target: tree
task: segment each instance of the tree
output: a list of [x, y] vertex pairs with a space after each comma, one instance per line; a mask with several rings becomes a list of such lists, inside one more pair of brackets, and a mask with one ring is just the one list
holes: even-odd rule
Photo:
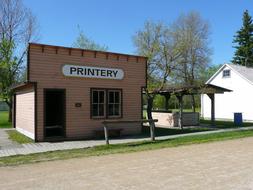
[[238, 45], [234, 46], [235, 50], [236, 48], [235, 53], [232, 62], [232, 63], [241, 65], [253, 67], [253, 28], [252, 17], [249, 15], [248, 10], [246, 10], [243, 15], [243, 25], [239, 31], [238, 30], [236, 34], [234, 37], [233, 43]]
[[217, 64], [219, 65], [211, 65], [206, 68], [202, 68], [204, 69], [200, 70], [200, 74], [199, 79], [201, 82], [201, 83], [205, 83], [206, 82], [219, 70], [222, 66], [222, 64]]
[[[201, 71], [207, 67], [210, 61], [211, 50], [209, 46], [209, 26], [208, 22], [201, 18], [199, 14], [195, 12], [191, 12], [187, 14], [179, 16], [179, 18], [172, 24], [171, 29], [176, 40], [177, 48], [181, 55], [180, 59], [177, 59], [177, 68], [175, 69], [174, 76], [176, 80], [182, 84], [191, 86], [196, 85], [204, 81], [200, 81]], [[195, 113], [195, 99], [192, 94], [192, 108]]]
[[167, 26], [162, 23], [155, 23], [149, 21], [145, 23], [144, 28], [138, 31], [134, 36], [134, 43], [137, 49], [137, 54], [148, 57], [147, 64], [147, 87], [145, 91], [147, 99], [147, 113], [148, 119], [152, 119], [152, 114], [153, 102], [156, 95], [151, 93], [154, 89], [159, 90], [163, 88], [166, 84], [169, 78], [169, 76], [174, 67], [175, 62], [180, 56], [176, 48], [175, 40], [174, 39], [172, 33]]
[[23, 70], [25, 58], [26, 58], [28, 42], [33, 39], [34, 40], [35, 33], [36, 29], [36, 20], [29, 9], [24, 6], [21, 0], [0, 0], [0, 42], [1, 46], [0, 59], [0, 73], [1, 71], [0, 80], [0, 95], [4, 100], [7, 104], [9, 108], [9, 121], [11, 121], [12, 105], [12, 91], [10, 87], [15, 83], [19, 81], [21, 75]]
[[[11, 98], [13, 94], [13, 91], [9, 89], [11, 86], [17, 82], [17, 78], [20, 67], [20, 65], [18, 63], [18, 58], [14, 56], [14, 50], [15, 48], [14, 43], [10, 43], [10, 41], [6, 40], [2, 40], [1, 44], [0, 45], [0, 70], [1, 90], [1, 97], [7, 104], [10, 110], [12, 107], [11, 102], [12, 104]], [[11, 120], [11, 113], [9, 116], [9, 120]]]
[[107, 51], [108, 49], [108, 47], [104, 45], [100, 45], [95, 42], [86, 36], [83, 31], [79, 29], [79, 34], [76, 40], [73, 44], [73, 47], [85, 49], [95, 50], [102, 51]]

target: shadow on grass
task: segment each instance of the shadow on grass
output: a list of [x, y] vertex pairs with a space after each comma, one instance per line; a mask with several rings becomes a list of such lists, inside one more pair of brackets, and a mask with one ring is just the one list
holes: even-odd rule
[[[162, 136], [174, 135], [181, 134], [191, 133], [207, 131], [213, 129], [201, 127], [194, 127], [181, 129], [177, 128], [168, 128], [156, 127], [155, 130], [155, 134], [157, 137]], [[142, 131], [142, 135], [145, 137], [150, 137], [150, 130], [149, 126], [143, 126]]]

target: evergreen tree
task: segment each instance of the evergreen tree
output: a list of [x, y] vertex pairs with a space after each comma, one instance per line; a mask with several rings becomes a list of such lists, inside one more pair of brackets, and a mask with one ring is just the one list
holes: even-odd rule
[[252, 17], [249, 15], [248, 10], [246, 10], [243, 15], [243, 25], [241, 29], [236, 33], [233, 43], [237, 44], [235, 47], [236, 51], [232, 61], [232, 63], [241, 65], [246, 66], [253, 67], [253, 28]]

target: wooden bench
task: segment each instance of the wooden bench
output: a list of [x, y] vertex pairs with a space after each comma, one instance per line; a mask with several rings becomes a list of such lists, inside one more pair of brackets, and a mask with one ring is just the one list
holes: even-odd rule
[[140, 120], [114, 120], [104, 121], [102, 122], [104, 129], [104, 134], [105, 140], [107, 145], [109, 145], [109, 142], [110, 130], [114, 130], [108, 127], [109, 124], [122, 123], [148, 123], [146, 122], [150, 123], [150, 130], [151, 140], [154, 141], [155, 139], [155, 135], [154, 131], [155, 129], [155, 125], [154, 123], [159, 121], [156, 119], [144, 119]]
[[[121, 132], [124, 130], [122, 128], [118, 128], [116, 129], [108, 129], [108, 133], [109, 137], [119, 137], [121, 136]], [[103, 138], [104, 136], [104, 129], [96, 129], [98, 130], [94, 130], [95, 136], [97, 138]]]

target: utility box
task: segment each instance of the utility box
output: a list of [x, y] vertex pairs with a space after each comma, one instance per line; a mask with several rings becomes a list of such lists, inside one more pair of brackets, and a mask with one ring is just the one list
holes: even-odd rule
[[237, 126], [241, 126], [243, 123], [242, 117], [242, 113], [238, 112], [236, 113], [234, 113], [234, 124]]

